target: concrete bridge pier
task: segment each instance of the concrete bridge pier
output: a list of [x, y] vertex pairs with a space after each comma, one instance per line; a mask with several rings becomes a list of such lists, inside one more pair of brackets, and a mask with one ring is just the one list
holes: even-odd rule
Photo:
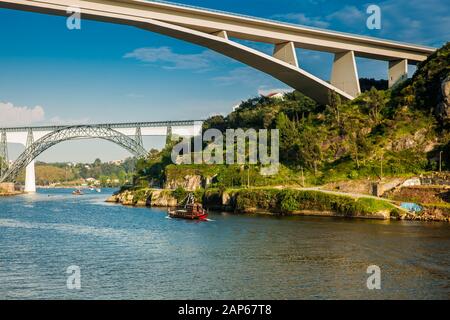
[[35, 172], [35, 161], [33, 160], [26, 168], [25, 183], [25, 187], [24, 191], [28, 193], [35, 193], [36, 191], [36, 184], [35, 179], [36, 181]]
[[358, 96], [361, 93], [357, 68], [356, 64], [354, 51], [345, 51], [347, 52], [336, 53], [334, 59], [332, 70], [331, 79], [330, 81], [332, 85], [340, 89], [354, 97]]
[[[35, 160], [33, 160], [27, 165], [26, 169], [25, 180], [25, 187], [24, 191], [28, 193], [35, 193], [36, 191], [36, 184], [35, 179], [36, 181], [35, 172]], [[32, 129], [29, 129], [28, 131], [26, 144], [26, 148], [30, 147], [34, 142], [34, 138]]]
[[389, 61], [388, 78], [389, 76], [388, 82], [388, 84], [389, 88], [390, 88], [396, 84], [408, 78], [408, 63], [407, 59], [401, 59], [399, 60]]

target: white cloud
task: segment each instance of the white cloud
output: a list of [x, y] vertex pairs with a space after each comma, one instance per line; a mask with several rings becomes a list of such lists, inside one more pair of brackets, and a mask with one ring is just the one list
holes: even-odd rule
[[44, 109], [40, 106], [36, 106], [31, 108], [24, 106], [25, 107], [14, 106], [11, 102], [5, 103], [0, 102], [0, 125], [4, 127], [16, 126], [29, 125], [44, 120], [45, 116]]
[[45, 123], [48, 125], [56, 125], [65, 126], [83, 124], [89, 124], [93, 122], [88, 118], [89, 117], [77, 119], [63, 119], [58, 116], [56, 116], [51, 118]]
[[446, 1], [434, 0], [429, 0], [425, 2], [420, 0], [388, 0], [380, 3], [382, 18], [382, 28], [380, 34], [383, 37], [387, 37], [396, 39], [407, 42], [419, 43], [434, 46], [440, 46], [450, 38], [450, 7]]
[[229, 71], [228, 73], [222, 76], [214, 77], [213, 79], [216, 83], [220, 85], [227, 86], [239, 84], [241, 85], [243, 84], [251, 86], [258, 87], [264, 79], [270, 77], [252, 68], [248, 67], [239, 67]]
[[171, 48], [165, 46], [161, 47], [153, 47], [139, 48], [125, 54], [123, 58], [133, 58], [143, 62], [152, 63], [162, 63], [164, 69], [191, 69], [200, 71], [204, 71], [213, 68], [215, 60], [220, 59], [220, 55], [208, 50], [195, 54], [180, 54], [173, 52]]
[[365, 27], [365, 21], [366, 17], [365, 13], [361, 10], [354, 6], [345, 6], [341, 9], [321, 17], [317, 16], [312, 17], [308, 16], [303, 13], [294, 12], [282, 14], [277, 14], [271, 17], [278, 19], [301, 24], [321, 28], [327, 28], [334, 23], [339, 22], [339, 23], [347, 26], [354, 25], [359, 25], [364, 22], [363, 26]]
[[138, 99], [146, 97], [143, 94], [131, 92], [131, 93], [126, 94], [126, 97], [134, 99]]
[[365, 27], [366, 23], [367, 15], [361, 10], [354, 6], [345, 6], [345, 7], [326, 16], [326, 21], [337, 21], [343, 24], [348, 26], [353, 25], [361, 25]]
[[430, 45], [440, 47], [450, 38], [450, 6], [448, 6], [448, 1], [440, 0], [385, 0], [377, 3], [381, 10], [381, 30], [368, 30], [366, 26], [366, 20], [369, 15], [365, 12], [368, 4], [354, 5], [346, 5], [333, 12], [324, 13], [320, 16], [308, 16], [303, 13], [295, 12], [275, 15], [274, 18], [280, 19], [312, 26], [321, 27], [353, 33], [362, 34], [407, 42]]
[[0, 102], [0, 127], [12, 127], [33, 125], [37, 126], [42, 125], [66, 125], [83, 124], [87, 124], [91, 122], [89, 118], [71, 119], [64, 119], [58, 116], [55, 116], [47, 120], [45, 116], [45, 112], [44, 108], [40, 106], [36, 106], [32, 108], [25, 106], [24, 107], [16, 106], [12, 103], [9, 102], [5, 103]]

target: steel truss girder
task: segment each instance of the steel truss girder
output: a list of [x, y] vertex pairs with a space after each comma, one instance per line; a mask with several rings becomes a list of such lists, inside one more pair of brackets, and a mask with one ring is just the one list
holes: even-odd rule
[[9, 180], [14, 181], [20, 171], [26, 167], [29, 163], [46, 150], [55, 145], [64, 141], [88, 138], [98, 138], [110, 141], [124, 148], [137, 157], [144, 157], [147, 152], [137, 141], [117, 131], [107, 127], [102, 126], [98, 127], [93, 125], [80, 125], [76, 126], [64, 127], [48, 134], [37, 140], [25, 149], [25, 150], [5, 173], [0, 178], [0, 183]]
[[[122, 123], [96, 124], [91, 124], [91, 126], [100, 127], [104, 127], [112, 129], [124, 129], [140, 127], [141, 128], [154, 128], [172, 126], [172, 127], [179, 126], [192, 126], [196, 124], [205, 121], [203, 120], [176, 120], [174, 121], [162, 121], [144, 122]], [[53, 131], [66, 128], [66, 126], [38, 126], [34, 127], [14, 127], [0, 128], [0, 130], [3, 130], [7, 132], [22, 132], [27, 131], [31, 128], [34, 132], [41, 131]]]

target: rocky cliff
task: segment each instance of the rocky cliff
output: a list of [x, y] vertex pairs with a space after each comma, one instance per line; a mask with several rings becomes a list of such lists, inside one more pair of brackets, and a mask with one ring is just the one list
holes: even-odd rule
[[436, 109], [436, 114], [439, 119], [444, 122], [450, 122], [450, 75], [449, 75], [442, 81], [441, 86], [439, 102]]
[[176, 189], [180, 187], [186, 190], [190, 191], [194, 191], [198, 189], [203, 188], [202, 187], [204, 183], [202, 177], [199, 175], [184, 175], [186, 176], [178, 177], [174, 177], [168, 176], [164, 186], [165, 189]]
[[115, 203], [119, 203], [123, 205], [138, 206], [145, 207], [143, 206], [166, 207], [172, 207], [177, 206], [178, 201], [172, 194], [171, 190], [151, 189], [139, 189], [137, 190], [126, 190], [122, 192], [115, 194], [107, 199], [106, 202]]

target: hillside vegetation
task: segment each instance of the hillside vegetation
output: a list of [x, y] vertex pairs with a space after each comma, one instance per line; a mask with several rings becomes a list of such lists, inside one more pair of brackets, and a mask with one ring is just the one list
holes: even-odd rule
[[[124, 162], [119, 164], [109, 163], [104, 163], [97, 159], [92, 163], [80, 163], [76, 164], [60, 163], [51, 163], [37, 162], [35, 166], [36, 178], [36, 183], [43, 186], [53, 184], [64, 184], [71, 185], [84, 183], [84, 180], [89, 178], [97, 180], [103, 186], [113, 186], [122, 185], [132, 180], [132, 176], [135, 168], [135, 158], [127, 158]], [[24, 183], [25, 177], [24, 169], [19, 175], [17, 179], [18, 182]]]
[[284, 95], [284, 99], [274, 99], [263, 97], [258, 97], [242, 102], [238, 108], [227, 116], [213, 116], [204, 123], [203, 129], [216, 128], [223, 132], [228, 128], [280, 129], [280, 159], [282, 166], [277, 176], [265, 177], [259, 175], [259, 166], [215, 165], [189, 165], [179, 166], [171, 164], [170, 155], [171, 145], [167, 146], [162, 152], [152, 151], [148, 159], [138, 163], [136, 181], [143, 183], [150, 181], [158, 181], [186, 174], [193, 171], [203, 176], [214, 176], [214, 185], [219, 187], [276, 185], [281, 184], [311, 184], [316, 185], [339, 180], [367, 178], [378, 179], [387, 176], [408, 176], [438, 169], [439, 154], [442, 150], [442, 170], [450, 169], [449, 120], [442, 108], [442, 83], [450, 74], [449, 56], [450, 44], [448, 43], [420, 65], [413, 77], [389, 90], [378, 90], [373, 88], [363, 93], [352, 101], [341, 101], [338, 96], [330, 95], [328, 105], [320, 105], [296, 91]]

